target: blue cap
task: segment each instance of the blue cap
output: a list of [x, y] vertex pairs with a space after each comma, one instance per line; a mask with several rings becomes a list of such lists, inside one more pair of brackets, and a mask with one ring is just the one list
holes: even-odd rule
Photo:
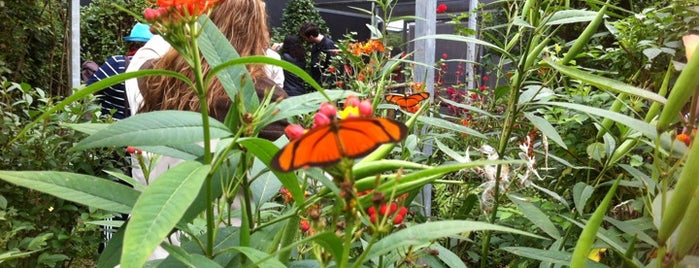
[[153, 35], [150, 30], [150, 26], [148, 24], [138, 23], [132, 28], [130, 35], [123, 38], [125, 40], [123, 41], [132, 42], [146, 42], [151, 39]]

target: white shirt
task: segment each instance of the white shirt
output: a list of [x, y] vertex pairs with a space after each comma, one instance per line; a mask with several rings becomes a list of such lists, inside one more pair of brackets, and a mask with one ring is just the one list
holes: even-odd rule
[[[268, 77], [275, 82], [276, 85], [281, 89], [283, 89], [284, 81], [284, 75], [283, 68], [275, 65], [265, 65], [265, 72]], [[274, 59], [281, 60], [281, 56], [277, 52], [270, 48], [266, 49], [266, 56]]]

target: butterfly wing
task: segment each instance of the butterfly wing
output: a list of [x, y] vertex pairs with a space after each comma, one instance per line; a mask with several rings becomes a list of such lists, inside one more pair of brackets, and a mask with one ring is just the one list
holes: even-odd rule
[[351, 158], [355, 158], [363, 156], [371, 152], [382, 144], [401, 141], [407, 135], [407, 127], [402, 123], [391, 119], [383, 118], [351, 118], [340, 121], [337, 133], [342, 152], [345, 157]]
[[413, 107], [417, 105], [424, 100], [429, 98], [430, 94], [426, 92], [422, 92], [409, 95], [386, 95], [385, 99], [389, 102], [393, 103], [404, 109]]
[[314, 165], [321, 166], [333, 164], [341, 159], [340, 147], [337, 143], [336, 134], [331, 125], [327, 125], [312, 129], [301, 137], [291, 141], [274, 156], [271, 162], [271, 167], [276, 170], [286, 172], [308, 166]]
[[272, 158], [271, 167], [276, 170], [286, 172], [309, 166], [327, 166], [339, 162], [343, 157], [352, 158], [360, 157], [369, 153], [382, 144], [401, 141], [407, 134], [407, 127], [402, 123], [391, 119], [381, 118], [349, 118], [320, 127], [314, 128], [299, 138], [292, 141], [283, 148]]

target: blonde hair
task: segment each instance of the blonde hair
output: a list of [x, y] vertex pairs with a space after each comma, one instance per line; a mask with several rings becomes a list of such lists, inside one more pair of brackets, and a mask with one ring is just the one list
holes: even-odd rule
[[[265, 6], [263, 0], [227, 0], [221, 2], [212, 12], [210, 16], [212, 21], [229, 40], [240, 56], [264, 55], [270, 43]], [[139, 112], [145, 112], [159, 110], [179, 110], [200, 111], [199, 101], [194, 90], [181, 80], [167, 76], [149, 76], [138, 82], [144, 99]], [[224, 119], [228, 108], [232, 103], [218, 79], [214, 79], [208, 90], [207, 101], [211, 116], [220, 120]], [[194, 76], [190, 67], [175, 49], [171, 48], [162, 58], [153, 61], [152, 67], [156, 69], [167, 69], [181, 73], [193, 80]], [[251, 75], [253, 81], [257, 81], [261, 76], [265, 76], [264, 65], [255, 64], [246, 66]], [[206, 61], [202, 60], [202, 67], [204, 75], [208, 74], [211, 68]]]

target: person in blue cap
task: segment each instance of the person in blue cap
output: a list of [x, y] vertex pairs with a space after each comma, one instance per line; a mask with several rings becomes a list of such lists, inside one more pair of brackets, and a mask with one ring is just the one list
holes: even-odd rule
[[[124, 73], [132, 57], [136, 52], [140, 48], [153, 37], [148, 24], [136, 23], [129, 35], [122, 38], [126, 43], [127, 49], [127, 53], [123, 55], [114, 55], [108, 58], [86, 82], [86, 86], [91, 84], [118, 74]], [[105, 88], [96, 94], [102, 111], [102, 116], [110, 115], [117, 120], [123, 119], [130, 116], [130, 111], [126, 97], [125, 88], [125, 84], [122, 82]]]

